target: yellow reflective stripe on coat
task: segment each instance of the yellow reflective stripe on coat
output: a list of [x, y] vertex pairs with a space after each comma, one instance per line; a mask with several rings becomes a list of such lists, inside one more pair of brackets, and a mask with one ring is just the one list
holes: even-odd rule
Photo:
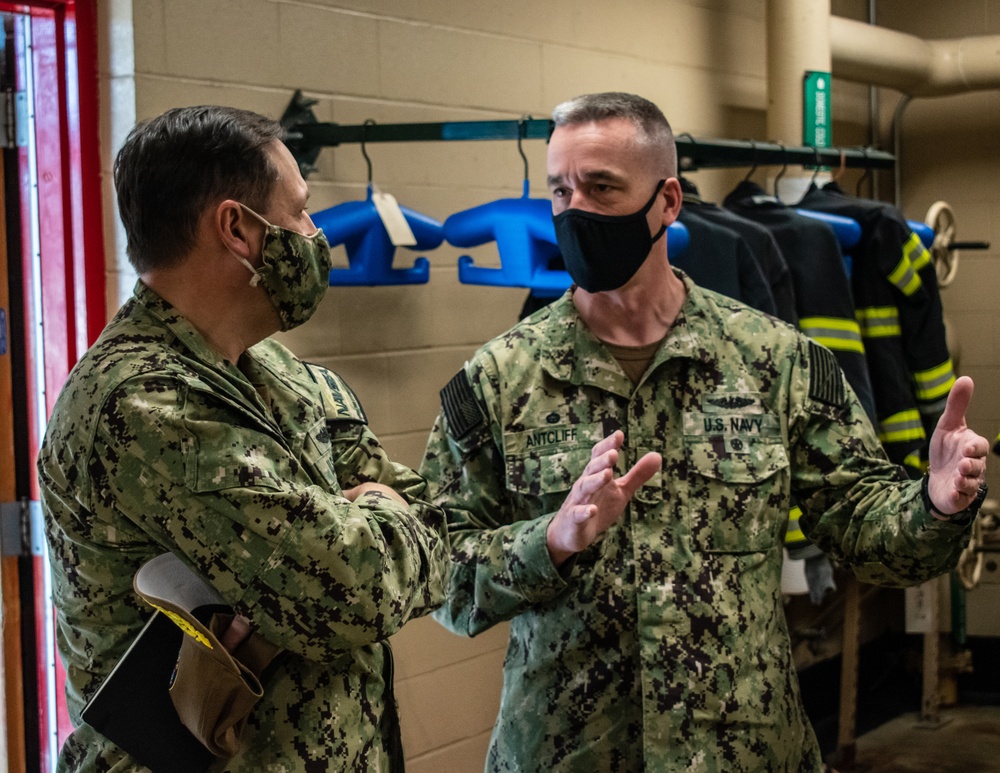
[[919, 411], [915, 409], [909, 409], [890, 416], [879, 422], [879, 438], [883, 443], [900, 442], [915, 440], [925, 440], [926, 436]]
[[918, 272], [931, 262], [931, 257], [929, 252], [916, 233], [912, 232], [904, 247], [904, 252], [909, 250], [909, 255], [910, 261], [914, 269]]
[[922, 371], [917, 371], [913, 374], [916, 387], [916, 395], [919, 401], [928, 401], [940, 398], [948, 394], [956, 379], [950, 358], [937, 367]]
[[857, 321], [850, 319], [819, 316], [800, 318], [799, 325], [802, 332], [810, 338], [834, 351], [850, 351], [864, 354], [864, 348], [861, 338], [861, 332]]
[[917, 235], [911, 232], [910, 237], [903, 246], [901, 260], [889, 275], [888, 279], [894, 285], [905, 295], [909, 296], [916, 292], [921, 286], [921, 281], [918, 272], [919, 268], [914, 264], [914, 260], [923, 261], [922, 253], [926, 252]]
[[903, 460], [903, 465], [918, 471], [921, 474], [925, 473], [930, 469], [929, 460], [921, 458], [920, 453], [910, 453]]
[[901, 328], [897, 309], [893, 306], [871, 307], [857, 308], [855, 313], [859, 326], [860, 333], [863, 338], [873, 338], [896, 337], [901, 336]]
[[802, 511], [798, 506], [794, 506], [790, 511], [784, 541], [785, 546], [808, 541], [806, 537], [799, 527], [799, 521]]

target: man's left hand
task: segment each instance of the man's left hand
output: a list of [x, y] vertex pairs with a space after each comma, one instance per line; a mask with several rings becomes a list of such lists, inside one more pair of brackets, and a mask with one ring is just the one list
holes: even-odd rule
[[969, 507], [977, 496], [980, 484], [985, 481], [985, 461], [989, 448], [988, 441], [967, 427], [965, 415], [973, 394], [974, 384], [970, 377], [959, 377], [950, 391], [945, 409], [936, 427], [930, 442], [928, 492], [933, 508], [944, 515], [957, 513]]
[[362, 494], [373, 492], [378, 493], [403, 505], [409, 508], [409, 503], [397, 492], [389, 486], [375, 482], [365, 482], [351, 488], [342, 490], [342, 495], [351, 502], [355, 502]]

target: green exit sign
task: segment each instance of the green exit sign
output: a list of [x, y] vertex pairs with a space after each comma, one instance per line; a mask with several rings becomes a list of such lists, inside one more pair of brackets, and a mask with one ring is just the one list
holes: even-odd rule
[[804, 107], [803, 124], [803, 145], [821, 148], [830, 147], [832, 139], [831, 120], [831, 81], [829, 72], [807, 71], [804, 76], [803, 85], [803, 103]]

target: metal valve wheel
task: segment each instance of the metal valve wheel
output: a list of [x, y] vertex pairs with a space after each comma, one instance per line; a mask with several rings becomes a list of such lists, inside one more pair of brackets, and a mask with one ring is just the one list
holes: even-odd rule
[[928, 209], [924, 222], [931, 227], [935, 235], [930, 251], [937, 275], [939, 287], [946, 287], [953, 281], [957, 272], [959, 257], [959, 252], [954, 245], [956, 233], [956, 224], [954, 212], [951, 206], [945, 201], [937, 201]]

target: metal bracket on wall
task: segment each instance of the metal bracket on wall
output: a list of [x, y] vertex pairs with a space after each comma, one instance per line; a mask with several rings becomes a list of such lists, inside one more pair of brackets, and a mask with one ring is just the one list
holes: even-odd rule
[[[286, 130], [286, 143], [299, 165], [304, 178], [316, 170], [316, 161], [322, 148], [348, 143], [478, 140], [549, 139], [554, 125], [549, 119], [380, 124], [374, 123], [350, 125], [318, 122], [311, 107], [319, 101], [306, 96], [298, 89], [279, 121]], [[788, 165], [846, 167], [872, 169], [892, 169], [895, 163], [894, 157], [887, 152], [865, 148], [838, 148], [788, 147], [773, 143], [750, 140], [698, 139], [685, 135], [676, 138], [680, 171], [757, 165], [783, 166]]]
[[5, 148], [26, 147], [28, 143], [27, 135], [29, 106], [26, 91], [6, 91], [0, 92], [0, 147]]
[[3, 557], [14, 556], [43, 556], [45, 546], [44, 525], [40, 502], [22, 499], [15, 502], [0, 502], [0, 553]]

